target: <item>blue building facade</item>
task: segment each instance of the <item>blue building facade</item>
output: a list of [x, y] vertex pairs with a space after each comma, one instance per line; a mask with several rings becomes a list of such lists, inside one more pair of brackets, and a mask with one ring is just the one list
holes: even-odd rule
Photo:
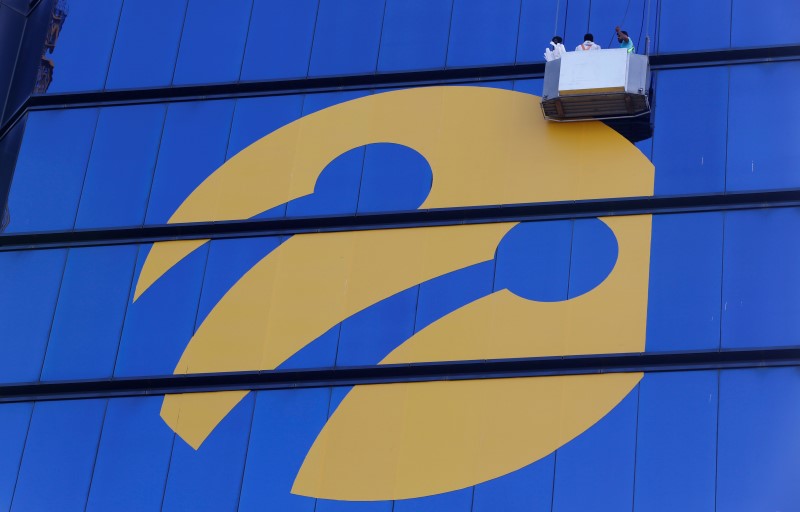
[[[444, 511], [800, 511], [800, 240], [800, 104], [794, 86], [800, 78], [800, 5], [796, 1], [506, 0], [52, 0], [0, 0], [1, 189], [5, 201], [0, 259], [0, 510], [115, 510]], [[632, 144], [602, 122], [551, 124], [540, 118], [544, 48], [555, 32], [571, 50], [590, 31], [599, 45], [615, 47], [614, 25], [627, 29], [640, 53], [650, 49], [654, 98], [652, 137]]]

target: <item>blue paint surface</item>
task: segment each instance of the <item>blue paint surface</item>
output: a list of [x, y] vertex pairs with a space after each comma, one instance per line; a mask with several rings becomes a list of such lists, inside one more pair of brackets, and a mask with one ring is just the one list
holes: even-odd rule
[[[728, 113], [727, 103], [728, 69], [723, 67], [664, 71], [658, 75], [656, 99], [657, 103], [655, 115], [657, 119], [653, 139], [653, 162], [656, 168], [655, 191], [657, 195], [722, 192], [725, 186], [725, 170], [727, 155], [727, 135]], [[686, 95], [685, 84], [691, 83], [696, 94]]]
[[137, 0], [124, 2], [117, 32], [105, 87], [109, 89], [166, 86], [172, 81], [188, 0]]
[[189, 0], [173, 80], [173, 85], [186, 85], [237, 81], [240, 74], [253, 0], [227, 0], [223, 6], [213, 0]]
[[251, 393], [244, 398], [220, 423], [196, 451], [177, 436], [175, 440], [167, 478], [162, 511], [236, 511], [242, 485], [243, 471], [254, 410], [254, 395]]
[[137, 245], [122, 245], [81, 248], [74, 248], [69, 251], [42, 371], [41, 380], [58, 380], [108, 378], [112, 375], [124, 318], [127, 310], [138, 249]]
[[800, 459], [800, 440], [796, 434], [800, 429], [800, 373], [796, 367], [768, 369], [751, 369], [722, 372], [720, 384], [719, 436], [718, 443], [717, 512], [733, 512], [747, 510], [796, 510], [800, 499], [800, 489], [797, 485], [798, 463]]
[[656, 215], [652, 218], [652, 235], [646, 346], [647, 350], [659, 352], [685, 350], [717, 349], [720, 345], [721, 308], [723, 261], [723, 212], [711, 212], [698, 214]]
[[636, 441], [637, 387], [606, 416], [588, 430], [558, 450], [556, 454], [556, 470], [554, 492], [553, 512], [588, 510], [610, 512], [631, 509], [634, 486], [634, 466]]
[[87, 500], [106, 404], [105, 398], [96, 400], [54, 401], [37, 403], [34, 408], [11, 509], [15, 512], [46, 510], [57, 510], [66, 512], [83, 511]]
[[241, 81], [277, 79], [284, 78], [302, 78], [307, 75], [319, 0], [254, 0], [241, 75]]
[[166, 108], [162, 105], [141, 105], [141, 106], [106, 108], [101, 110], [98, 121], [75, 223], [77, 229], [142, 225], [158, 153]]
[[800, 209], [789, 208], [727, 212], [725, 223], [725, 245], [724, 250], [722, 348], [734, 348], [776, 346], [797, 346], [800, 327], [800, 267], [797, 263], [800, 259], [800, 240], [795, 235], [800, 229]]
[[373, 73], [377, 65], [382, 23], [385, 5], [385, 0], [320, 0], [310, 64], [309, 76], [320, 76]]
[[646, 375], [640, 386], [636, 463], [635, 511], [665, 512], [679, 510], [714, 510], [715, 502], [716, 445], [718, 394], [718, 371], [704, 371], [700, 372], [683, 372], [655, 373]]
[[447, 67], [459, 67], [498, 64], [511, 64], [515, 62], [517, 51], [517, 39], [521, 0], [454, 0], [447, 60]]
[[139, 512], [159, 511], [161, 507], [174, 435], [158, 414], [164, 398], [158, 396], [146, 397], [124, 398], [109, 400], [87, 504], [86, 512], [123, 511]]
[[25, 252], [0, 252], [0, 325], [2, 329], [3, 337], [0, 347], [0, 382], [29, 382], [38, 381], [58, 297], [66, 256], [66, 249]]
[[52, 59], [54, 68], [52, 82], [47, 92], [53, 93], [89, 91], [102, 90], [105, 83], [123, 0], [72, 0], [67, 2], [69, 11], [59, 34], [54, 52], [47, 57]]
[[387, 0], [380, 45], [378, 72], [392, 72], [412, 70], [443, 68], [445, 64], [453, 0], [445, 0], [433, 2], [426, 0]]
[[29, 113], [24, 139], [18, 156], [8, 201], [10, 222], [5, 232], [17, 232], [70, 230], [73, 226], [82, 188], [98, 115], [98, 109], [78, 109]]

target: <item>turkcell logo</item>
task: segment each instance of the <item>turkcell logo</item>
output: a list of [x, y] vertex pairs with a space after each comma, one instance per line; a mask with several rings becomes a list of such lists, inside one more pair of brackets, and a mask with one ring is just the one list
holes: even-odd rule
[[[376, 142], [407, 146], [427, 160], [434, 178], [420, 209], [653, 195], [652, 164], [630, 143], [600, 123], [552, 124], [542, 121], [538, 98], [522, 93], [479, 87], [425, 87], [389, 92], [342, 103], [297, 120], [260, 139], [231, 159], [195, 188], [170, 219], [171, 223], [244, 219], [313, 193], [323, 170], [334, 159], [352, 149]], [[544, 457], [589, 428], [619, 403], [638, 383], [642, 373], [425, 382], [356, 386], [348, 393], [317, 436], [294, 480], [293, 494], [349, 501], [404, 499], [461, 489], [514, 471]], [[339, 323], [400, 292], [445, 275], [507, 255], [529, 259], [532, 270], [547, 263], [527, 240], [550, 243], [540, 223], [499, 222], [485, 224], [294, 235], [258, 262], [232, 286], [203, 321], [180, 358], [175, 374], [273, 370]], [[438, 318], [396, 347], [378, 364], [633, 352], [644, 351], [651, 217], [643, 215], [594, 219], [587, 226], [602, 250], [586, 285], [558, 298], [532, 285], [521, 285], [513, 275], [496, 281], [495, 289]], [[164, 421], [189, 444], [197, 449], [248, 391], [166, 395], [161, 412]], [[208, 240], [155, 243], [142, 268], [135, 291], [135, 300], [171, 268]]]

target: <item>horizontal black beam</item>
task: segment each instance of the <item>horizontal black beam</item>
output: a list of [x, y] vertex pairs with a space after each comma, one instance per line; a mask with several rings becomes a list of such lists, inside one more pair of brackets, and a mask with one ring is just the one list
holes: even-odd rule
[[642, 197], [458, 208], [419, 210], [401, 212], [319, 217], [230, 221], [49, 232], [10, 234], [0, 235], [0, 251], [10, 251], [154, 242], [159, 241], [197, 239], [217, 239], [264, 236], [290, 236], [294, 234], [456, 225], [500, 222], [557, 220], [629, 215], [686, 213], [800, 206], [800, 189], [680, 196]]
[[[153, 103], [261, 96], [327, 92], [333, 91], [406, 87], [443, 84], [469, 83], [524, 78], [541, 78], [544, 73], [544, 62], [521, 64], [465, 67], [386, 73], [377, 73], [278, 80], [231, 82], [211, 84], [49, 94], [32, 96], [15, 112], [0, 130], [0, 139], [29, 110], [106, 106], [139, 103]], [[652, 70], [715, 65], [744, 64], [750, 63], [800, 59], [800, 45], [774, 46], [658, 54], [649, 56]]]
[[691, 371], [800, 366], [800, 347], [783, 348], [741, 349], [736, 350], [594, 355], [478, 361], [443, 362], [301, 370], [282, 370], [162, 376], [157, 377], [104, 379], [62, 382], [46, 382], [0, 386], [0, 403], [31, 401], [139, 396], [197, 392], [309, 388], [411, 382], [604, 374], [611, 373]]

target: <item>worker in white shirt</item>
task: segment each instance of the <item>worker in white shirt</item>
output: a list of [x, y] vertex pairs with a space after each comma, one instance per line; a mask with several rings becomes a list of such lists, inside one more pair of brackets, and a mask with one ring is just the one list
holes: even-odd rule
[[593, 34], [588, 33], [584, 35], [584, 42], [576, 47], [574, 51], [582, 51], [599, 50], [602, 48], [594, 42]]
[[552, 46], [552, 50], [549, 48], [546, 49], [544, 55], [546, 61], [549, 62], [553, 60], [558, 59], [566, 52], [566, 50], [563, 44], [563, 39], [559, 36], [554, 36], [550, 42], [550, 46]]

